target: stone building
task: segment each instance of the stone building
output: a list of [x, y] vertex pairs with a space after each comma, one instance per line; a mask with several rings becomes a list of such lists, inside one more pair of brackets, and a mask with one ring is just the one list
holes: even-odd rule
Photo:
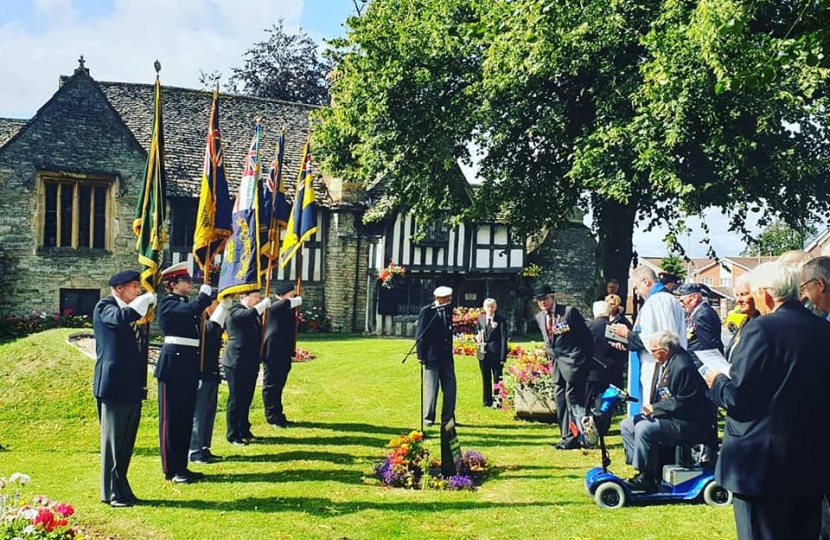
[[[134, 235], [131, 227], [151, 137], [154, 85], [96, 81], [82, 62], [70, 77], [60, 77], [57, 91], [29, 121], [0, 118], [0, 313], [49, 312], [69, 310], [88, 314], [99, 298], [108, 293], [105, 282], [117, 270], [137, 267]], [[333, 330], [406, 335], [412, 332], [411, 322], [419, 307], [431, 301], [430, 292], [437, 283], [455, 286], [459, 305], [480, 306], [484, 297], [495, 296], [503, 310], [520, 322], [528, 317], [527, 296], [521, 287], [531, 285], [519, 273], [531, 260], [546, 270], [542, 277], [579, 305], [594, 282], [594, 241], [586, 227], [576, 222], [530, 249], [502, 223], [469, 223], [450, 228], [440, 223], [418, 232], [409, 211], [395, 212], [379, 221], [364, 225], [364, 215], [375, 210], [382, 193], [382, 183], [366, 189], [315, 174], [315, 190], [320, 208], [317, 234], [304, 244], [302, 262], [298, 256], [285, 268], [275, 272], [275, 281], [302, 279], [305, 305], [322, 307], [332, 320]], [[206, 133], [212, 97], [210, 92], [162, 86], [168, 189], [168, 241], [164, 264], [189, 260], [204, 159]], [[262, 163], [270, 162], [280, 128], [286, 131], [285, 181], [291, 200], [303, 145], [308, 137], [311, 105], [223, 94], [218, 107], [226, 173], [231, 193], [234, 197], [257, 116], [263, 124]], [[376, 276], [389, 261], [406, 266], [407, 273], [391, 292], [381, 287]], [[456, 181], [469, 188], [460, 172]]]

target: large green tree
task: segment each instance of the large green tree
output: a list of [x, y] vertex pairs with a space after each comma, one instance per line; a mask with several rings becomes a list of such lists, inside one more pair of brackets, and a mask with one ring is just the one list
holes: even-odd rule
[[[683, 218], [717, 206], [730, 216], [730, 229], [743, 232], [746, 213], [758, 209], [792, 222], [809, 210], [827, 213], [829, 140], [827, 136], [827, 69], [814, 58], [821, 57], [819, 29], [827, 14], [821, 3], [720, 0], [682, 1], [606, 0], [373, 0], [359, 17], [349, 18], [347, 38], [334, 42], [335, 81], [332, 88], [333, 107], [319, 110], [315, 144], [326, 168], [345, 179], [369, 182], [387, 175], [395, 203], [412, 209], [424, 220], [449, 209], [457, 216], [475, 218], [498, 215], [526, 234], [562, 225], [574, 204], [593, 211], [601, 278], [626, 276], [631, 258], [633, 226], [669, 224], [668, 247], [683, 254], [676, 235], [686, 229]], [[471, 206], [454, 192], [447, 180], [459, 161], [470, 161], [469, 148], [474, 148], [484, 183]]]
[[788, 250], [801, 250], [804, 246], [806, 237], [813, 235], [817, 232], [814, 226], [808, 225], [801, 229], [793, 228], [782, 220], [778, 220], [768, 227], [764, 229], [758, 237], [753, 241], [742, 251], [741, 255], [746, 256], [777, 256]]

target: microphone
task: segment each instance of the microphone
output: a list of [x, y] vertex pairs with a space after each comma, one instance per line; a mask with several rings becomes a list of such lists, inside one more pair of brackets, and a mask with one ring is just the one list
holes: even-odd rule
[[442, 304], [438, 305], [434, 304], [430, 306], [430, 309], [435, 310], [437, 309], [441, 309], [450, 307], [450, 304], [448, 303], [446, 304]]

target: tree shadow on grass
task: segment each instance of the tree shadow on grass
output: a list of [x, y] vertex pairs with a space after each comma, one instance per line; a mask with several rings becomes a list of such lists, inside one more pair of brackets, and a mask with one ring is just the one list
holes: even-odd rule
[[421, 502], [409, 500], [399, 502], [355, 501], [336, 501], [328, 498], [310, 497], [276, 497], [252, 497], [226, 501], [183, 500], [179, 501], [161, 500], [147, 500], [142, 505], [176, 508], [191, 508], [201, 510], [231, 512], [235, 511], [264, 513], [301, 512], [317, 516], [327, 517], [337, 515], [352, 514], [369, 510], [378, 510], [386, 512], [401, 512], [409, 515], [415, 512], [428, 512], [432, 515], [436, 512], [451, 511], [502, 510], [536, 507], [540, 508], [551, 508], [582, 503], [566, 501], [505, 502], [501, 503], [486, 501], [425, 501]]
[[351, 432], [378, 433], [377, 434], [383, 433], [391, 435], [397, 435], [411, 431], [405, 427], [382, 426], [363, 423], [337, 423], [315, 422], [294, 422], [293, 427], [301, 428], [322, 429], [328, 429], [336, 431]]
[[342, 436], [320, 436], [282, 435], [276, 436], [258, 437], [252, 445], [267, 444], [288, 444], [307, 445], [324, 446], [328, 445], [341, 446], [358, 446], [385, 447], [391, 438], [381, 435], [377, 437], [344, 435]]
[[272, 483], [321, 482], [337, 482], [345, 484], [363, 485], [362, 472], [349, 469], [307, 469], [293, 469], [271, 472], [234, 473], [228, 474], [214, 474], [206, 475], [204, 481], [212, 484], [262, 482]]
[[321, 452], [299, 450], [295, 451], [288, 451], [280, 453], [247, 455], [243, 454], [225, 456], [221, 462], [281, 462], [304, 461], [323, 461], [340, 464], [349, 464], [372, 459], [375, 456], [362, 456], [353, 454], [333, 452]]

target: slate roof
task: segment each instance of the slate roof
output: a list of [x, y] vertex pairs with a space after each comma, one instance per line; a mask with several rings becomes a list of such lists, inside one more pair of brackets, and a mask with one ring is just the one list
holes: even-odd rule
[[19, 130], [29, 121], [25, 120], [6, 118], [0, 118], [0, 147], [2, 146], [10, 139], [19, 132]]
[[[219, 126], [222, 137], [225, 169], [231, 195], [235, 197], [243, 169], [243, 165], [254, 130], [256, 117], [260, 116], [263, 127], [260, 149], [263, 174], [268, 172], [268, 165], [274, 156], [276, 142], [280, 129], [285, 128], [286, 138], [283, 177], [289, 196], [292, 200], [301, 158], [302, 148], [308, 138], [310, 126], [309, 114], [317, 107], [311, 105], [220, 93], [219, 98]], [[199, 197], [212, 92], [168, 86], [164, 86], [162, 78], [162, 94], [166, 163], [168, 174], [168, 195], [172, 197]], [[154, 84], [96, 81], [104, 95], [145, 150], [149, 149], [152, 125]], [[314, 169], [314, 183], [318, 202], [326, 207], [332, 203], [318, 169]]]

